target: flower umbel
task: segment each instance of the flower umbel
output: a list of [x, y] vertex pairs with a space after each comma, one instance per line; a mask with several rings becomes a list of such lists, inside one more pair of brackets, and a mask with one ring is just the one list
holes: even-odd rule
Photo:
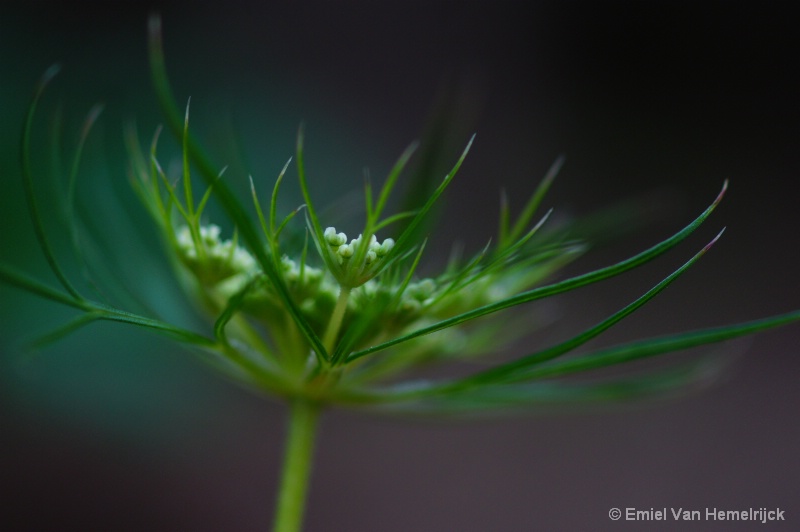
[[[295, 162], [305, 202], [278, 223], [278, 194], [289, 164], [281, 171], [273, 187], [269, 210], [264, 211], [251, 178], [252, 197], [261, 232], [249, 249], [240, 244], [238, 231], [224, 240], [219, 225], [200, 223], [206, 201], [224, 186], [215, 171], [203, 196], [195, 206], [189, 161], [193, 158], [186, 109], [180, 133], [184, 149], [183, 198], [157, 162], [156, 140], [152, 143], [149, 166], [131, 136], [135, 187], [162, 229], [182, 279], [189, 279], [190, 293], [215, 321], [211, 351], [225, 361], [236, 378], [267, 393], [328, 404], [452, 412], [512, 407], [542, 401], [554, 389], [540, 380], [613, 364], [708, 341], [706, 337], [681, 336], [644, 343], [631, 354], [630, 347], [561, 361], [562, 357], [610, 328], [654, 297], [706, 253], [719, 235], [669, 276], [626, 307], [572, 339], [468, 376], [438, 381], [406, 380], [416, 367], [495, 354], [501, 343], [508, 343], [530, 331], [530, 322], [521, 325], [502, 315], [500, 311], [587, 285], [625, 272], [655, 258], [677, 245], [704, 222], [723, 197], [727, 182], [714, 202], [699, 216], [674, 236], [620, 263], [559, 282], [541, 284], [584, 251], [584, 244], [546, 229], [549, 212], [533, 223], [536, 208], [562, 161], [557, 161], [517, 221], [501, 220], [501, 237], [469, 260], [454, 258], [440, 275], [422, 278], [416, 274], [426, 243], [411, 243], [408, 237], [455, 176], [469, 150], [472, 140], [431, 198], [418, 211], [382, 217], [393, 187], [416, 147], [412, 146], [399, 158], [374, 202], [369, 184], [365, 189], [365, 225], [355, 239], [331, 226], [322, 227], [304, 172], [302, 131], [298, 140]], [[583, 385], [563, 383], [555, 395], [569, 401], [585, 396], [594, 398], [608, 383]], [[242, 206], [233, 200], [227, 206], [241, 234], [252, 234]], [[407, 222], [396, 238], [378, 238], [377, 231], [388, 231], [401, 220]], [[631, 395], [663, 391], [664, 380], [657, 386], [631, 387]], [[690, 371], [669, 382], [671, 387], [689, 383], [696, 374]], [[306, 226], [292, 222], [300, 210], [306, 210]], [[737, 335], [735, 327], [723, 334]], [[317, 254], [309, 252], [310, 239]]]
[[[375, 197], [368, 181], [364, 193], [364, 227], [355, 239], [320, 220], [305, 174], [302, 130], [298, 137], [295, 165], [305, 203], [278, 219], [279, 190], [292, 160], [283, 167], [273, 186], [269, 206], [265, 210], [251, 178], [252, 199], [257, 216], [254, 220], [225, 184], [189, 132], [189, 107], [179, 114], [169, 91], [157, 32], [152, 34], [151, 55], [156, 85], [170, 128], [182, 145], [182, 172], [178, 179], [168, 177], [157, 160], [158, 130], [146, 156], [132, 130], [127, 134], [133, 186], [161, 230], [170, 255], [194, 302], [212, 318], [212, 334], [201, 334], [89, 300], [67, 279], [50, 247], [33, 192], [30, 164], [30, 130], [37, 101], [56, 70], [49, 71], [39, 86], [30, 111], [23, 139], [24, 175], [34, 226], [46, 257], [65, 292], [56, 291], [2, 265], [3, 280], [83, 311], [82, 315], [44, 339], [49, 341], [96, 320], [122, 321], [161, 330], [190, 345], [204, 349], [229, 374], [250, 387], [291, 400], [300, 397], [317, 403], [458, 412], [511, 407], [558, 399], [596, 399], [607, 383], [575, 384], [546, 382], [542, 380], [743, 335], [798, 319], [798, 313], [715, 329], [647, 340], [569, 359], [563, 357], [611, 327], [649, 301], [707, 252], [716, 238], [669, 276], [621, 310], [571, 339], [463, 377], [439, 380], [407, 380], [417, 366], [494, 354], [500, 346], [530, 331], [530, 322], [520, 326], [499, 311], [573, 290], [631, 270], [675, 247], [707, 219], [723, 196], [728, 184], [705, 211], [676, 234], [627, 260], [574, 277], [547, 284], [552, 275], [583, 252], [586, 244], [547, 230], [548, 211], [537, 222], [533, 218], [562, 161], [556, 161], [519, 216], [512, 221], [505, 203], [501, 210], [499, 238], [470, 259], [453, 258], [441, 274], [421, 278], [417, 273], [426, 242], [411, 242], [412, 236], [456, 175], [472, 145], [472, 138], [448, 174], [416, 211], [383, 215], [396, 183], [417, 147], [413, 144], [398, 159]], [[228, 236], [218, 224], [205, 222], [205, 208], [213, 197], [221, 204], [235, 228]], [[693, 380], [693, 371], [652, 386], [629, 386], [631, 395], [662, 391], [665, 382], [674, 387]], [[208, 185], [201, 197], [195, 198], [192, 172], [199, 172]], [[84, 137], [98, 113], [93, 110], [84, 129]], [[297, 222], [296, 215], [305, 210], [306, 225]]]

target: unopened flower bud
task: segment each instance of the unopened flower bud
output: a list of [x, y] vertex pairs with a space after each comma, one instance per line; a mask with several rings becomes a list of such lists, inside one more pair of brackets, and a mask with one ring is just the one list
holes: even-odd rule
[[212, 244], [218, 241], [221, 230], [221, 228], [214, 224], [209, 225], [200, 227], [200, 235], [203, 240], [208, 244]]
[[354, 253], [354, 246], [351, 242], [351, 244], [346, 244], [339, 246], [337, 252], [341, 257], [346, 258], [351, 257]]
[[334, 227], [328, 227], [324, 232], [324, 238], [327, 243], [332, 246], [340, 246], [346, 243], [347, 237], [345, 233], [341, 232], [337, 234]]
[[386, 238], [380, 246], [376, 251], [377, 255], [381, 257], [387, 255], [393, 248], [396, 242], [391, 238]]

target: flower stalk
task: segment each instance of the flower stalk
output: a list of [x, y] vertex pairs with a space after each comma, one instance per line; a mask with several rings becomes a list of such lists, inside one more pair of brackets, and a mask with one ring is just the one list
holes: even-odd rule
[[273, 528], [274, 532], [299, 532], [302, 528], [313, 458], [320, 409], [320, 405], [302, 398], [297, 398], [290, 401], [288, 427], [285, 443], [283, 466], [278, 494]]
[[323, 344], [329, 352], [333, 352], [336, 346], [336, 342], [340, 332], [341, 327], [348, 303], [351, 290], [348, 286], [341, 286], [339, 292], [336, 303], [330, 321], [323, 338]]

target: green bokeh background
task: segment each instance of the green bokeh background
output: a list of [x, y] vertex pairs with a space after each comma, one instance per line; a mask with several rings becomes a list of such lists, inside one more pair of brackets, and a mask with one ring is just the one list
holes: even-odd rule
[[[192, 98], [192, 123], [220, 164], [230, 164], [226, 179], [244, 192], [249, 172], [267, 188], [292, 152], [298, 123], [306, 123], [308, 168], [318, 197], [341, 198], [360, 185], [364, 167], [381, 177], [436, 109], [451, 109], [442, 158], [453, 158], [473, 130], [478, 140], [449, 196], [430, 252], [434, 264], [458, 237], [474, 250], [494, 234], [499, 188], [504, 186], [517, 207], [560, 152], [568, 161], [548, 200], [559, 214], [584, 214], [624, 198], [640, 198], [656, 190], [669, 212], [631, 237], [574, 265], [579, 272], [640, 250], [688, 220], [712, 199], [726, 177], [732, 186], [718, 213], [684, 247], [627, 278], [560, 299], [546, 308], [564, 318], [541, 336], [548, 343], [591, 324], [646, 290], [726, 225], [727, 233], [710, 254], [667, 293], [596, 344], [768, 315], [800, 307], [797, 198], [800, 187], [800, 91], [789, 3], [567, 2], [374, 2], [109, 4], [33, 2], [0, 9], [0, 259], [54, 285], [27, 219], [19, 173], [18, 136], [34, 83], [53, 61], [63, 65], [37, 119], [38, 189], [69, 272], [79, 277], [53, 207], [59, 191], [47, 175], [48, 126], [61, 107], [65, 147], [72, 145], [84, 115], [99, 100], [107, 107], [87, 146], [79, 189], [114, 244], [121, 279], [165, 316], [186, 326], [202, 328], [202, 321], [181, 301], [148, 220], [127, 188], [122, 127], [134, 118], [144, 142], [160, 121], [147, 76], [145, 26], [151, 6], [163, 11], [167, 63], [180, 99]], [[797, 526], [798, 461], [798, 327], [757, 337], [716, 388], [677, 401], [641, 408], [472, 424], [409, 424], [339, 413], [324, 418], [308, 518], [309, 530], [617, 530], [606, 514], [610, 507], [754, 508], [780, 506]], [[282, 408], [218, 378], [164, 338], [115, 324], [95, 324], [38, 353], [25, 352], [25, 343], [68, 319], [71, 312], [0, 285], [0, 484], [3, 520], [16, 530], [262, 530], [269, 524], [284, 424]], [[296, 188], [286, 187], [286, 209], [300, 203]], [[174, 143], [163, 142], [163, 160], [175, 157]]]

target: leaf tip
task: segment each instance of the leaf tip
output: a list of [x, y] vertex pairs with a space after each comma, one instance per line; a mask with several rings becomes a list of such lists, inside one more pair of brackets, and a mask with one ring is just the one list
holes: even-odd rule
[[185, 107], [184, 124], [185, 128], [188, 128], [189, 117], [191, 100], [191, 96], [189, 96], [187, 100], [186, 109]]
[[152, 11], [148, 18], [148, 35], [151, 40], [159, 40], [160, 42], [162, 32], [161, 28], [162, 24], [161, 17], [160, 13], [156, 11]]
[[729, 184], [729, 180], [725, 178], [722, 188], [719, 193], [713, 204], [715, 206], [719, 204], [722, 200], [724, 196], [728, 189]]
[[476, 137], [477, 133], [476, 132], [471, 135], [471, 136], [464, 151], [465, 155], [470, 149]]
[[303, 147], [304, 143], [304, 132], [305, 126], [303, 122], [301, 122], [298, 127], [297, 138], [296, 145], [298, 153], [302, 152]]
[[548, 187], [554, 181], [556, 177], [559, 173], [566, 160], [566, 156], [562, 152], [551, 165], [544, 179], [544, 181]]
[[39, 90], [42, 90], [60, 71], [63, 66], [59, 63], [54, 63], [48, 67], [42, 75], [39, 82]]
[[722, 236], [726, 229], [726, 227], [723, 227], [717, 235], [704, 247], [702, 251], [705, 252], [709, 250], [720, 238]]
[[99, 117], [103, 111], [106, 106], [102, 103], [95, 103], [92, 107], [86, 117], [83, 127], [82, 132], [82, 136], [87, 136], [90, 130]]

